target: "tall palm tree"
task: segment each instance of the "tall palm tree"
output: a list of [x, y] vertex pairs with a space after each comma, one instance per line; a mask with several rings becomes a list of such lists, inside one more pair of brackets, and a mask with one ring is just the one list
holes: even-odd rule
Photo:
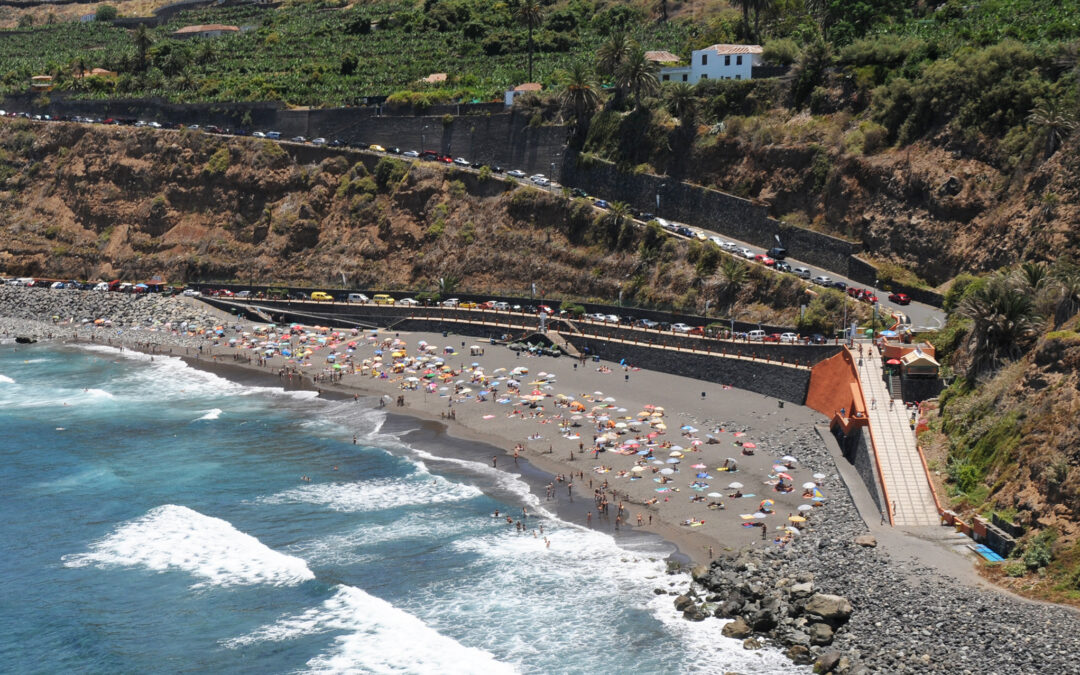
[[1058, 261], [1053, 271], [1053, 277], [1060, 289], [1060, 293], [1055, 311], [1055, 325], [1060, 325], [1080, 312], [1080, 266], [1068, 261]]
[[142, 70], [146, 70], [146, 59], [148, 50], [153, 43], [153, 40], [144, 24], [140, 24], [135, 32], [134, 39], [134, 43], [137, 52], [139, 68]]
[[627, 33], [620, 31], [612, 34], [599, 48], [597, 52], [597, 63], [596, 70], [602, 77], [614, 77], [618, 69], [632, 50], [633, 43]]
[[998, 275], [964, 299], [959, 308], [960, 313], [973, 321], [968, 344], [973, 359], [967, 373], [971, 379], [985, 372], [994, 370], [1003, 363], [1021, 357], [1025, 344], [1034, 337], [1043, 320], [1035, 310], [1033, 299], [1027, 291], [1012, 284], [1006, 275]]
[[719, 270], [721, 283], [720, 288], [723, 295], [729, 299], [733, 298], [747, 281], [749, 272], [747, 265], [730, 255], [725, 255], [721, 261]]
[[589, 115], [599, 104], [600, 96], [597, 86], [587, 66], [584, 61], [578, 61], [571, 64], [570, 70], [564, 71], [562, 79], [563, 88], [560, 94], [560, 100], [564, 108], [570, 110], [573, 117], [575, 129], [580, 132], [584, 127]]
[[1062, 108], [1057, 101], [1044, 102], [1032, 110], [1028, 117], [1029, 122], [1043, 129], [1046, 136], [1046, 152], [1047, 156], [1053, 155], [1064, 141], [1077, 127], [1077, 119], [1075, 113], [1070, 110]]
[[630, 92], [634, 97], [636, 105], [640, 106], [643, 95], [655, 93], [659, 87], [659, 81], [657, 77], [659, 65], [645, 57], [645, 50], [636, 44], [616, 71], [616, 82], [618, 86]]
[[531, 83], [533, 80], [533, 53], [534, 49], [533, 34], [534, 29], [540, 26], [543, 20], [543, 8], [539, 0], [521, 0], [515, 11], [515, 15], [518, 21], [527, 27], [528, 31], [528, 78]]

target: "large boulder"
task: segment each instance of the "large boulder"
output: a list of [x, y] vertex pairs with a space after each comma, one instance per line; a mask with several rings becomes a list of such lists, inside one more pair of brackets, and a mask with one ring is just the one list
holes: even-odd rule
[[813, 594], [814, 590], [813, 582], [806, 582], [804, 583], [797, 583], [791, 586], [790, 592], [793, 597], [799, 598], [808, 597]]
[[852, 613], [853, 609], [848, 599], [841, 596], [819, 593], [815, 593], [805, 605], [805, 611], [831, 622], [843, 622], [848, 620]]
[[710, 569], [708, 566], [699, 564], [694, 566], [691, 571], [691, 577], [696, 582], [701, 582], [707, 579], [710, 573]]
[[811, 655], [809, 650], [806, 646], [798, 645], [792, 645], [785, 653], [788, 658], [796, 665], [809, 665], [811, 662]]
[[743, 639], [749, 637], [753, 632], [749, 624], [741, 617], [737, 617], [735, 620], [725, 625], [722, 630], [722, 635], [736, 639]]
[[811, 643], [815, 645], [827, 645], [832, 643], [834, 632], [832, 627], [825, 623], [815, 623], [810, 626], [809, 633]]
[[870, 534], [862, 534], [854, 538], [854, 543], [860, 546], [873, 548], [877, 546], [876, 538]]
[[768, 631], [776, 627], [778, 623], [778, 617], [776, 611], [772, 609], [765, 608], [756, 612], [750, 617], [749, 622], [755, 631], [762, 632]]
[[840, 652], [835, 651], [831, 651], [821, 655], [815, 662], [813, 666], [815, 674], [825, 674], [834, 672], [836, 669], [842, 656]]
[[695, 603], [693, 602], [695, 601], [686, 595], [680, 595], [675, 599], [674, 604], [676, 611], [684, 611]]

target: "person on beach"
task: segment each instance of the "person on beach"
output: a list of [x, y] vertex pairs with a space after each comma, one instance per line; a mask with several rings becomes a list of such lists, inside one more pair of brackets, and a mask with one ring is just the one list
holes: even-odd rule
[[493, 468], [495, 468], [497, 464], [497, 456], [493, 456], [492, 459], [492, 464]]

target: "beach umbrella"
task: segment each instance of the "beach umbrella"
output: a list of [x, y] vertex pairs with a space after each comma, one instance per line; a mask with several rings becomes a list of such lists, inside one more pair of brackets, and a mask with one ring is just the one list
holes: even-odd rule
[[696, 478], [700, 478], [704, 479], [708, 478], [712, 478], [710, 475], [705, 472], [701, 472], [696, 474]]
[[681, 460], [677, 458], [672, 457], [667, 460], [666, 463], [671, 464], [675, 464], [680, 463]]
[[816, 483], [812, 482], [806, 482], [801, 486], [805, 489], [811, 489], [817, 487]]
[[641, 472], [647, 469], [643, 466], [636, 466], [631, 469], [631, 471], [636, 472]]
[[787, 469], [786, 468], [786, 467], [780, 464], [774, 464], [771, 469], [775, 472], [782, 472]]
[[817, 473], [813, 474], [813, 478], [820, 480], [826, 478], [826, 475], [821, 473]]
[[901, 364], [900, 360], [894, 358], [886, 361], [887, 366], [888, 365], [899, 365]]
[[753, 514], [753, 517], [757, 519], [762, 519], [767, 518], [768, 514], [761, 512], [757, 512]]
[[709, 492], [707, 496], [715, 498], [719, 498], [723, 496], [721, 493], [715, 492]]
[[762, 511], [768, 511], [772, 509], [775, 503], [772, 499], [766, 499], [761, 502], [759, 506]]
[[677, 450], [672, 450], [669, 454], [669, 456], [674, 457], [681, 457], [683, 453], [681, 451]]
[[672, 475], [674, 472], [674, 470], [669, 468], [665, 468], [660, 471], [661, 474], [668, 475]]
[[708, 467], [704, 464], [700, 463], [696, 464], [695, 464], [690, 468], [699, 469], [704, 469]]
[[797, 507], [798, 512], [799, 511], [809, 511], [813, 509], [813, 506], [809, 504], [802, 504]]
[[739, 482], [733, 482], [729, 483], [728, 488], [733, 489], [739, 489], [743, 487], [743, 484]]
[[755, 443], [750, 442], [742, 443], [742, 447], [747, 448], [754, 449], [757, 447]]
[[661, 466], [665, 463], [662, 461], [658, 460], [654, 460], [652, 463], [655, 465], [661, 465]]
[[779, 477], [782, 481], [783, 480], [793, 481], [793, 478], [788, 474], [782, 472], [778, 474], [778, 479]]
[[793, 515], [788, 518], [789, 521], [798, 523], [801, 522], [806, 522], [806, 518], [801, 516]]
[[786, 455], [780, 459], [782, 459], [782, 461], [793, 462], [798, 462], [798, 460], [794, 457], [790, 455]]

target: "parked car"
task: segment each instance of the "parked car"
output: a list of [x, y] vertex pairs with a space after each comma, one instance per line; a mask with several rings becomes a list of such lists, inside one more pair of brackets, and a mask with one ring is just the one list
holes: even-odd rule
[[417, 158], [421, 155], [418, 151], [412, 150], [408, 150], [403, 153], [403, 156], [413, 158]]
[[811, 335], [808, 339], [809, 344], [826, 344], [827, 340], [824, 335], [816, 333]]
[[277, 131], [269, 131], [265, 133], [265, 138], [273, 140], [279, 140], [281, 137], [281, 133]]
[[764, 336], [762, 339], [763, 342], [768, 342], [777, 343], [781, 342], [781, 334], [777, 333], [772, 333]]
[[808, 268], [802, 267], [795, 267], [792, 271], [796, 276], [800, 278], [810, 280], [812, 273]]
[[536, 174], [538, 175], [531, 176], [530, 179], [533, 183], [539, 186], [544, 187], [551, 185], [551, 180], [540, 174]]
[[463, 157], [459, 157], [455, 159], [454, 158], [453, 163], [460, 166], [469, 167], [470, 165], [469, 161]]
[[695, 236], [693, 231], [689, 228], [685, 226], [677, 226], [676, 233], [682, 236], [689, 238], [694, 238]]
[[406, 306], [416, 306], [420, 304], [419, 301], [413, 298], [402, 298], [397, 300], [396, 304]]
[[377, 305], [393, 305], [395, 301], [394, 301], [393, 297], [388, 294], [375, 294], [372, 298], [372, 302]]
[[605, 210], [610, 208], [610, 204], [606, 201], [602, 199], [596, 199], [593, 203], [594, 206], [598, 208], [605, 209]]
[[778, 260], [782, 260], [787, 257], [787, 252], [785, 248], [780, 246], [775, 246], [768, 251], [768, 255], [773, 258]]
[[459, 306], [460, 302], [459, 298], [451, 298], [444, 300], [441, 304], [445, 307], [451, 308]]
[[643, 319], [638, 319], [635, 323], [637, 326], [648, 329], [655, 329], [659, 325], [658, 322], [645, 318], [641, 318]]
[[333, 297], [327, 293], [319, 291], [311, 293], [310, 299], [316, 301], [332, 301]]
[[458, 303], [458, 307], [464, 309], [475, 309], [479, 308], [479, 304], [475, 302], [468, 301]]
[[314, 145], [324, 145], [328, 142], [325, 138], [319, 137], [314, 139], [310, 142]]
[[300, 143], [304, 143], [306, 142], [306, 138], [298, 135], [290, 139], [293, 142]]
[[571, 191], [571, 195], [575, 198], [587, 198], [588, 194], [585, 190], [578, 188], [573, 188]]
[[911, 300], [907, 294], [901, 293], [892, 293], [887, 297], [890, 301], [900, 305], [905, 305], [910, 304]]
[[372, 144], [368, 149], [373, 151], [380, 152], [386, 152], [386, 150], [383, 146], [376, 144]]
[[251, 135], [255, 138], [259, 138], [262, 139], [267, 138], [267, 134], [258, 130]]
[[832, 280], [829, 276], [820, 275], [822, 276], [817, 276], [812, 279], [812, 282], [817, 285], [828, 287], [832, 285]]
[[498, 311], [509, 311], [510, 307], [509, 303], [501, 301], [497, 301], [492, 303], [490, 309]]
[[620, 316], [613, 314], [608, 314], [603, 317], [606, 322], [616, 323], [616, 324], [620, 323]]
[[369, 298], [365, 294], [359, 293], [349, 293], [346, 300], [350, 303], [361, 303], [361, 304], [369, 302]]
[[523, 171], [516, 169], [513, 170], [509, 171], [508, 170], [507, 175], [511, 177], [520, 179], [525, 177], [527, 175]]
[[545, 305], [539, 305], [537, 308], [537, 312], [546, 314], [551, 315], [555, 313], [553, 309], [549, 306]]
[[847, 287], [847, 283], [839, 280], [834, 280], [831, 285], [832, 287], [842, 291], [846, 291]]
[[676, 333], [689, 334], [693, 328], [685, 323], [679, 322], [671, 325], [671, 330]]
[[753, 260], [756, 254], [753, 253], [750, 249], [746, 248], [742, 248], [737, 252], [740, 256], [748, 260]]
[[757, 330], [752, 330], [747, 333], [747, 339], [751, 341], [763, 341], [766, 335], [765, 331], [760, 329], [755, 329]]
[[797, 334], [789, 332], [785, 332], [780, 335], [780, 342], [785, 343], [791, 343], [793, 344], [798, 342], [800, 338]]
[[774, 266], [774, 269], [780, 272], [791, 272], [792, 268], [787, 262], [781, 261], [777, 261]]
[[765, 254], [758, 254], [754, 256], [754, 260], [766, 266], [770, 267], [775, 265], [776, 261], [772, 258]]

